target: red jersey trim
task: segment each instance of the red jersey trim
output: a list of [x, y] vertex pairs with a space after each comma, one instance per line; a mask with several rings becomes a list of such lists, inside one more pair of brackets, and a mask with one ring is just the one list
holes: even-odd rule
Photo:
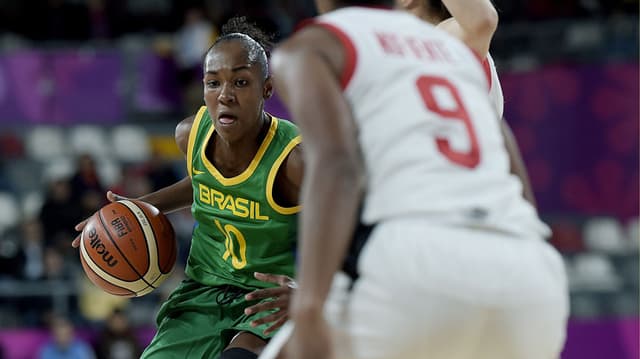
[[489, 88], [490, 90], [492, 87], [492, 74], [490, 64], [487, 57], [486, 57], [482, 63], [483, 68], [485, 72], [485, 74], [488, 80]]
[[473, 49], [469, 48], [475, 56], [476, 58], [479, 62], [484, 71], [487, 81], [489, 90], [491, 89], [492, 85], [492, 78], [490, 65], [487, 57], [483, 58]]
[[338, 38], [342, 45], [344, 50], [344, 67], [340, 79], [342, 89], [345, 90], [349, 84], [354, 74], [357, 62], [357, 52], [353, 43], [347, 34], [339, 28], [331, 24], [320, 22], [314, 22], [314, 24], [320, 26], [333, 34]]
[[294, 30], [293, 32], [295, 33], [301, 30], [309, 25], [316, 23], [316, 19], [314, 18], [307, 18], [300, 21], [294, 26]]

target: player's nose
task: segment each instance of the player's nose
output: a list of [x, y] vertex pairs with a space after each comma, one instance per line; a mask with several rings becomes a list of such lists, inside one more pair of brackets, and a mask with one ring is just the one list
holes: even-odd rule
[[218, 101], [223, 104], [227, 104], [236, 102], [235, 99], [235, 94], [232, 86], [230, 85], [224, 84], [222, 87], [218, 96]]

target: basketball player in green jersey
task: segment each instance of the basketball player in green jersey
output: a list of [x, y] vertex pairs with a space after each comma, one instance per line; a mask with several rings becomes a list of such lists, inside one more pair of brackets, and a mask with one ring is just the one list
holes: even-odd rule
[[[212, 45], [204, 60], [204, 106], [193, 116], [182, 121], [176, 128], [176, 142], [187, 158], [188, 176], [175, 184], [139, 198], [155, 206], [165, 213], [189, 206], [196, 221], [186, 271], [186, 278], [162, 306], [157, 319], [158, 331], [141, 358], [256, 358], [275, 329], [287, 320], [288, 297], [294, 271], [294, 251], [297, 227], [298, 197], [303, 171], [302, 157], [299, 149], [300, 137], [294, 125], [263, 112], [264, 102], [273, 94], [264, 42], [266, 37], [242, 18], [235, 18], [223, 27], [222, 36]], [[110, 192], [107, 197], [112, 201], [122, 198]], [[260, 302], [255, 299], [271, 297]], [[82, 223], [75, 229], [82, 230]], [[265, 275], [257, 272], [278, 274]]]

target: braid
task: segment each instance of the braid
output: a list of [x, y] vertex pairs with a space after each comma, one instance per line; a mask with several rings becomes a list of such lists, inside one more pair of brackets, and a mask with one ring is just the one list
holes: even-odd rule
[[249, 23], [245, 16], [231, 18], [222, 28], [221, 34], [207, 51], [208, 55], [218, 44], [233, 40], [242, 42], [247, 51], [247, 55], [250, 63], [259, 65], [263, 73], [265, 79], [269, 76], [268, 63], [268, 57], [273, 44], [271, 40], [274, 35], [268, 35], [254, 24]]
[[248, 36], [262, 46], [265, 52], [269, 53], [273, 46], [273, 34], [268, 34], [254, 24], [249, 22], [245, 16], [233, 17], [227, 23], [222, 26], [220, 39], [235, 33], [244, 34]]

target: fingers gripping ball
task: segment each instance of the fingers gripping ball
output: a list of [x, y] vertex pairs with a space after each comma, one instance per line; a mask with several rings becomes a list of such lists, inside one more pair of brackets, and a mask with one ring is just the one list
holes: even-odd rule
[[174, 230], [166, 216], [153, 206], [144, 202], [133, 200], [121, 200], [106, 205], [90, 217], [81, 235], [79, 252], [82, 265], [87, 276], [94, 284], [113, 295], [129, 297], [141, 296], [149, 293], [159, 286], [171, 273], [175, 265], [177, 254], [177, 243]]

